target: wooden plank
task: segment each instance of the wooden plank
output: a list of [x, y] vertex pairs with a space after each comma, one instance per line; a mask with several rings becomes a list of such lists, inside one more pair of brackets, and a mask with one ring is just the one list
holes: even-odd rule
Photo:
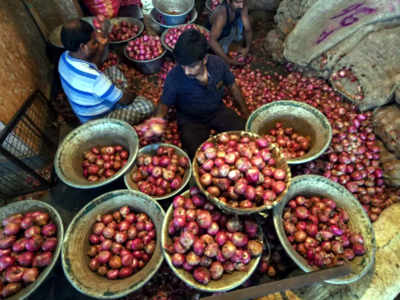
[[223, 294], [201, 298], [201, 300], [244, 300], [258, 298], [270, 294], [282, 291], [297, 289], [305, 286], [324, 281], [326, 280], [343, 276], [350, 274], [351, 268], [348, 264], [343, 266], [307, 273], [299, 276], [277, 281], [269, 282], [261, 285], [229, 292]]

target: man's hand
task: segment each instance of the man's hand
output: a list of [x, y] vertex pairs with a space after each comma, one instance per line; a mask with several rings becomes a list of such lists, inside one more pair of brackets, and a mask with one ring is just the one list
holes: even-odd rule
[[243, 66], [245, 65], [245, 61], [243, 60], [244, 61], [240, 61], [234, 58], [230, 59], [229, 59], [228, 63], [233, 66]]
[[144, 136], [147, 138], [159, 137], [162, 136], [165, 130], [166, 122], [163, 118], [153, 117], [145, 121], [144, 126], [145, 127], [147, 127], [147, 129]]
[[247, 57], [248, 53], [249, 55], [250, 48], [248, 47], [244, 47], [246, 48], [242, 48], [237, 52], [244, 57]]

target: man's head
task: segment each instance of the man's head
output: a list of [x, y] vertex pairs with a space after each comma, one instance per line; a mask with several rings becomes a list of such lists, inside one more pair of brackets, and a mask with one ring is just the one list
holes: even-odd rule
[[186, 75], [191, 78], [194, 78], [203, 73], [207, 61], [208, 43], [204, 35], [203, 35], [198, 31], [194, 29], [190, 29], [182, 33], [177, 42], [175, 46], [174, 53], [175, 58], [178, 64], [181, 65]]
[[230, 5], [232, 9], [236, 11], [241, 11], [239, 10], [243, 9], [245, 2], [245, 0], [226, 0], [228, 4], [229, 5]]
[[69, 22], [63, 26], [61, 33], [61, 39], [63, 44], [66, 49], [72, 52], [79, 52], [83, 57], [88, 59], [93, 57], [97, 51], [98, 45], [96, 38], [95, 32], [90, 24], [81, 20], [77, 19]]

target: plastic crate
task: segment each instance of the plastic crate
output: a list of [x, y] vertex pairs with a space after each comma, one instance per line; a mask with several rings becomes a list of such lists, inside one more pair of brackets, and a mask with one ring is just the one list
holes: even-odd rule
[[41, 92], [36, 91], [23, 105], [10, 122], [0, 133], [0, 199], [8, 198], [49, 188], [54, 183], [53, 168], [53, 161], [55, 153], [57, 149], [59, 130], [57, 122], [57, 114], [50, 106], [48, 101]]

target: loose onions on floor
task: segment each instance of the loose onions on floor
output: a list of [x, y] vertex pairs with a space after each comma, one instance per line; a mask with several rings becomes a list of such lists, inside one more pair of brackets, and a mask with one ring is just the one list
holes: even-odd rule
[[2, 279], [0, 283], [0, 293], [1, 297], [5, 298], [18, 292], [24, 287], [36, 281], [41, 271], [46, 267], [51, 264], [53, 257], [53, 253], [56, 249], [58, 244], [57, 235], [57, 227], [52, 221], [48, 213], [43, 211], [34, 211], [23, 214], [19, 213], [9, 216], [1, 222], [3, 226], [0, 230], [0, 275]]
[[167, 251], [171, 256], [172, 263], [175, 267], [184, 269], [192, 274], [194, 279], [200, 283], [206, 285], [212, 280], [218, 280], [222, 278], [224, 273], [231, 273], [235, 271], [246, 271], [250, 262], [253, 258], [261, 255], [263, 251], [263, 245], [258, 239], [258, 225], [249, 217], [242, 217], [226, 215], [212, 204], [207, 201], [197, 188], [191, 188], [190, 193], [190, 197], [176, 196], [173, 201], [174, 212], [173, 213], [173, 218], [168, 225], [168, 233], [172, 240], [171, 244], [165, 246]]
[[89, 263], [89, 268], [100, 275], [105, 276], [109, 279], [119, 279], [128, 277], [142, 269], [151, 258], [156, 246], [156, 230], [154, 224], [148, 215], [144, 213], [132, 211], [128, 206], [123, 206], [118, 210], [98, 216], [89, 236], [89, 240], [90, 246], [87, 254], [91, 259]]

